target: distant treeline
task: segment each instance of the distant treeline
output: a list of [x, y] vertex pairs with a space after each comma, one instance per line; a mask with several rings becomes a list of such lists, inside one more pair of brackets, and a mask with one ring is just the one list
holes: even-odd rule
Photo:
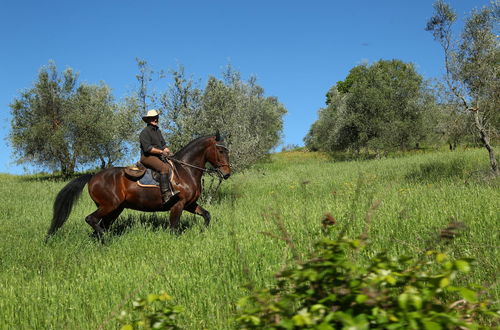
[[[244, 82], [239, 73], [228, 66], [222, 74], [223, 78], [209, 77], [206, 86], [202, 88], [196, 85], [191, 77], [187, 77], [182, 66], [166, 75], [162, 71], [157, 75], [144, 60], [137, 59], [139, 72], [136, 76], [138, 83], [137, 89], [122, 100], [116, 101], [111, 92], [111, 88], [105, 84], [93, 85], [78, 82], [78, 76], [70, 67], [60, 73], [53, 62], [41, 68], [33, 86], [23, 91], [11, 104], [12, 117], [10, 138], [14, 151], [14, 156], [19, 163], [28, 163], [44, 169], [60, 171], [64, 177], [73, 174], [77, 166], [96, 167], [104, 168], [117, 165], [119, 161], [138, 159], [138, 132], [144, 125], [141, 118], [150, 107], [160, 111], [160, 123], [169, 146], [174, 152], [193, 139], [202, 135], [212, 134], [218, 130], [226, 137], [231, 153], [232, 166], [236, 169], [241, 169], [255, 162], [279, 144], [286, 110], [276, 97], [264, 96], [264, 89], [257, 84], [254, 76]], [[148, 85], [155, 78], [172, 80], [164, 91], [152, 92]]]
[[[138, 156], [137, 135], [142, 126], [141, 117], [149, 108], [156, 108], [161, 112], [160, 123], [170, 148], [176, 151], [195, 137], [220, 131], [227, 137], [234, 169], [245, 168], [260, 159], [279, 144], [283, 128], [283, 117], [287, 111], [277, 98], [267, 96], [254, 77], [244, 81], [239, 73], [228, 65], [220, 79], [210, 76], [204, 88], [187, 76], [182, 66], [165, 74], [163, 70], [156, 72], [143, 60], [138, 59], [137, 89], [122, 100], [116, 102], [109, 87], [103, 83], [96, 85], [78, 84], [78, 75], [68, 68], [60, 74], [53, 62], [41, 68], [34, 85], [20, 94], [11, 104], [12, 120], [10, 136], [16, 161], [59, 171], [64, 175], [72, 175], [77, 165], [109, 167], [133, 155]], [[449, 5], [440, 0], [434, 4], [435, 14], [428, 20], [426, 28], [443, 47], [446, 73], [442, 80], [431, 82], [425, 81], [412, 64], [395, 59], [360, 65], [352, 68], [346, 78], [332, 86], [326, 94], [326, 106], [318, 111], [319, 118], [312, 126], [304, 140], [309, 150], [334, 151], [346, 151], [355, 153], [372, 152], [382, 155], [395, 150], [407, 150], [424, 146], [448, 144], [453, 151], [459, 143], [484, 146], [488, 150], [491, 167], [494, 173], [499, 173], [493, 146], [499, 140], [500, 112], [500, 46], [497, 36], [499, 28], [500, 8], [497, 2], [470, 13], [459, 40], [453, 37], [451, 27], [457, 17]], [[171, 79], [164, 91], [151, 90], [150, 83], [155, 79]]]

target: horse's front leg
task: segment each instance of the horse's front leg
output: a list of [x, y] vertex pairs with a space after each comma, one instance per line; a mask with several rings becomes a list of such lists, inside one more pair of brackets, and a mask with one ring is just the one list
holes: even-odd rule
[[183, 210], [184, 208], [184, 203], [180, 202], [178, 202], [171, 207], [170, 212], [170, 219], [169, 217], [170, 224], [170, 228], [174, 231], [178, 231], [179, 227], [180, 218]]
[[199, 215], [203, 217], [205, 221], [205, 226], [209, 226], [211, 220], [211, 216], [209, 212], [202, 207], [197, 204], [198, 203], [193, 203], [186, 208], [186, 210], [194, 214]]

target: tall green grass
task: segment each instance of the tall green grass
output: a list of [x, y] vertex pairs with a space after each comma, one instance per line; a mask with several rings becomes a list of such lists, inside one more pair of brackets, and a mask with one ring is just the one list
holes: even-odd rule
[[[95, 208], [86, 191], [65, 225], [46, 245], [43, 240], [50, 222], [53, 199], [65, 183], [28, 177], [0, 175], [0, 328], [51, 329], [72, 328], [117, 328], [116, 317], [135, 296], [164, 290], [173, 296], [175, 303], [187, 307], [180, 320], [187, 329], [223, 329], [231, 327], [230, 321], [235, 309], [235, 303], [245, 292], [244, 285], [250, 282], [257, 286], [272, 284], [273, 274], [294, 260], [293, 252], [301, 259], [310, 252], [315, 241], [322, 236], [321, 221], [328, 212], [336, 219], [338, 230], [345, 229], [348, 236], [355, 237], [364, 232], [366, 212], [378, 201], [369, 229], [371, 248], [363, 257], [369, 258], [380, 249], [386, 249], [393, 254], [420, 254], [439, 237], [439, 230], [452, 221], [463, 222], [467, 227], [462, 234], [444, 247], [451, 255], [476, 258], [477, 262], [471, 273], [458, 280], [464, 283], [477, 283], [488, 287], [487, 293], [495, 301], [499, 301], [500, 291], [496, 278], [499, 271], [498, 229], [500, 192], [498, 179], [489, 179], [487, 157], [481, 149], [454, 153], [440, 152], [414, 155], [407, 157], [366, 161], [336, 162], [323, 155], [298, 152], [281, 153], [248, 171], [235, 175], [222, 185], [218, 202], [205, 206], [213, 216], [212, 226], [204, 231], [202, 219], [185, 213], [181, 221], [185, 231], [179, 236], [162, 229], [161, 224], [168, 221], [168, 214], [147, 214], [127, 210], [119, 219], [104, 246], [90, 238], [91, 229], [83, 220]], [[293, 241], [294, 251], [282, 240], [272, 236], [283, 236], [277, 224], [283, 223]]]

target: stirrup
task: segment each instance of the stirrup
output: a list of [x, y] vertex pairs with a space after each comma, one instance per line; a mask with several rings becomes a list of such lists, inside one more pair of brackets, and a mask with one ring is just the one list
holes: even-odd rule
[[163, 204], [165, 204], [167, 203], [173, 198], [179, 194], [179, 191], [173, 191], [169, 190], [163, 193], [162, 194], [162, 200]]

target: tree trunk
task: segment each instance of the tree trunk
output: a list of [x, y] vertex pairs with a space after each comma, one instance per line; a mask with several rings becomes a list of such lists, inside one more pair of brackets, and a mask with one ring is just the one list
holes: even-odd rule
[[75, 168], [74, 164], [67, 163], [65, 162], [61, 162], [61, 173], [64, 178], [68, 178], [72, 175], [74, 174], [74, 168]]
[[490, 145], [488, 133], [482, 124], [479, 116], [479, 112], [480, 111], [476, 110], [472, 112], [474, 113], [475, 124], [480, 134], [481, 141], [482, 141], [489, 154], [490, 164], [492, 170], [494, 174], [495, 175], [499, 175], [499, 171], [497, 162], [495, 156], [494, 150], [492, 146]]

